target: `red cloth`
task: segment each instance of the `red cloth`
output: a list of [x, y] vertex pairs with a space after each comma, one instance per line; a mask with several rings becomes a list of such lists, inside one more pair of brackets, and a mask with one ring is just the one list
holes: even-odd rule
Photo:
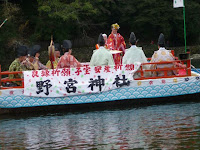
[[63, 56], [62, 55], [58, 63], [57, 68], [71, 68], [78, 67], [82, 67], [82, 66], [74, 56], [69, 54], [67, 51]]
[[[117, 50], [122, 51], [122, 55], [124, 55], [126, 46], [124, 39], [118, 32], [115, 37], [114, 34], [111, 33], [108, 38], [107, 43], [107, 45], [108, 49], [113, 50]], [[120, 55], [121, 54], [114, 54], [113, 57], [116, 65], [119, 64], [123, 63], [122, 62], [121, 59], [122, 59]]]

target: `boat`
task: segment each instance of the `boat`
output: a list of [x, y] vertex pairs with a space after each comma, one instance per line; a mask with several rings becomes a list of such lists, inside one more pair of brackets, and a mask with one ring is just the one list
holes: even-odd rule
[[[174, 102], [179, 96], [185, 97], [189, 95], [192, 96], [197, 96], [200, 92], [200, 73], [197, 71], [191, 71], [191, 61], [188, 57], [183, 59], [177, 59], [174, 61], [151, 63], [145, 63], [141, 64], [139, 63], [127, 65], [107, 66], [101, 66], [91, 67], [86, 64], [82, 67], [78, 68], [71, 68], [42, 70], [38, 70], [19, 72], [0, 71], [0, 83], [1, 87], [0, 92], [0, 113], [9, 113], [25, 111], [29, 111], [37, 109], [43, 110], [52, 108], [53, 110], [58, 109], [62, 106], [65, 106], [65, 111], [72, 110], [73, 107], [78, 107], [79, 110], [81, 106], [86, 106], [87, 109], [95, 104], [99, 105], [103, 104], [111, 106], [114, 105], [114, 102], [120, 105], [126, 101], [128, 101], [129, 106], [132, 102], [137, 103], [148, 102], [157, 100], [158, 104], [163, 98], [168, 99], [173, 99]], [[143, 65], [158, 64], [168, 64], [170, 63], [176, 64], [177, 67], [149, 70], [143, 70]], [[156, 71], [164, 71], [164, 76], [160, 77], [145, 77], [145, 72], [153, 72]], [[12, 82], [14, 81], [21, 81], [23, 85], [14, 87], [5, 87], [1, 85], [6, 82]], [[16, 74], [23, 73], [25, 78], [19, 79], [11, 79], [5, 78], [5, 75]], [[179, 72], [177, 75], [167, 76], [167, 71], [171, 70], [175, 70]], [[139, 77], [134, 79], [132, 78], [134, 73], [140, 73]]]

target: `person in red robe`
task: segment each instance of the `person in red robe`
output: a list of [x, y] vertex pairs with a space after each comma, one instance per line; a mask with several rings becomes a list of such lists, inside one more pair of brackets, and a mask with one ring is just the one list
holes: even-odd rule
[[112, 23], [111, 29], [112, 31], [107, 40], [107, 45], [108, 49], [113, 50], [115, 50], [122, 51], [121, 55], [120, 53], [116, 54], [113, 54], [114, 60], [116, 65], [119, 64], [123, 63], [122, 62], [122, 56], [124, 55], [126, 47], [126, 44], [124, 40], [123, 36], [122, 36], [118, 33], [117, 32], [120, 27], [119, 26], [117, 23], [113, 24]]

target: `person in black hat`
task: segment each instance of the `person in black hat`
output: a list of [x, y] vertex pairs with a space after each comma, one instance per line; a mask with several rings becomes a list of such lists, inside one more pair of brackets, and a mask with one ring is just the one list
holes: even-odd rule
[[[55, 62], [54, 60], [53, 64], [55, 70], [57, 66], [59, 61], [60, 55], [60, 45], [61, 44], [58, 43], [54, 44], [55, 50], [54, 54], [55, 56]], [[46, 63], [46, 67], [49, 69], [51, 69], [51, 61], [50, 60]]]
[[[122, 61], [122, 64], [133, 64], [137, 62], [143, 63], [147, 63], [147, 59], [142, 49], [137, 47], [136, 45], [138, 40], [137, 40], [135, 35], [134, 32], [131, 32], [129, 40], [129, 44], [132, 46], [128, 49], [126, 49], [126, 51]], [[148, 71], [149, 67], [148, 65], [144, 65], [143, 67], [144, 71], [146, 68]], [[145, 75], [146, 76], [150, 76], [150, 74], [149, 73], [151, 72], [146, 72]], [[140, 75], [141, 74], [136, 75], [139, 77]], [[135, 74], [134, 78], [137, 78]]]
[[[154, 52], [153, 56], [152, 57], [151, 62], [155, 62], [170, 61], [174, 61], [175, 59], [171, 52], [171, 50], [166, 50], [165, 47], [165, 40], [164, 35], [162, 32], [159, 36], [158, 41], [158, 48], [159, 50]], [[173, 66], [173, 64], [153, 64], [152, 66], [151, 64], [151, 69], [162, 68], [172, 68]], [[164, 76], [164, 71], [158, 71], [160, 72], [155, 72], [154, 71], [153, 76]], [[167, 75], [170, 76], [176, 74], [176, 72], [174, 71], [167, 71]]]
[[63, 42], [62, 49], [64, 53], [63, 57], [62, 55], [58, 63], [57, 68], [71, 68], [78, 67], [82, 67], [81, 63], [72, 55], [71, 56], [72, 50], [72, 44], [70, 40], [64, 40]]
[[[9, 72], [18, 71], [24, 71], [26, 70], [23, 64], [21, 63], [26, 59], [27, 53], [28, 48], [26, 46], [22, 45], [23, 46], [19, 46], [17, 49], [17, 58], [13, 61], [9, 67]], [[22, 74], [10, 74], [9, 76], [9, 80], [10, 79], [22, 78]], [[18, 85], [21, 85], [21, 82], [19, 81], [13, 81], [13, 86], [14, 84]]]
[[40, 62], [39, 59], [41, 46], [39, 45], [36, 45], [32, 46], [28, 52], [29, 60], [34, 65], [34, 69], [36, 70], [40, 70], [47, 69], [47, 67]]
[[104, 47], [105, 45], [105, 41], [102, 34], [100, 34], [98, 39], [99, 49], [94, 53], [93, 54], [90, 61], [90, 66], [100, 66], [111, 65], [115, 65], [113, 57], [111, 53], [112, 52], [110, 52]]

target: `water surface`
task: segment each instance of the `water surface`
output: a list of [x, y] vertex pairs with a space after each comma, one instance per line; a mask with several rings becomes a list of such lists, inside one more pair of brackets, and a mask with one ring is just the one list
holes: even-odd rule
[[29, 114], [18, 116], [0, 116], [0, 150], [25, 149], [43, 149], [47, 150], [54, 149], [132, 149], [136, 148], [147, 149], [200, 149], [200, 103], [196, 102], [187, 102], [187, 103], [156, 105], [145, 107], [127, 109], [98, 111], [80, 113], [67, 113], [39, 115], [35, 116], [33, 114]]

